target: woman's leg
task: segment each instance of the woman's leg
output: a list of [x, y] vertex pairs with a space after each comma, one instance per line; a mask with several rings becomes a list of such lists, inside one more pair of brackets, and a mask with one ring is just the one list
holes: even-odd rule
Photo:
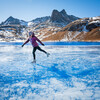
[[45, 53], [46, 54], [48, 53], [42, 49], [38, 46], [37, 49]]
[[36, 47], [34, 47], [33, 49], [33, 53], [32, 51], [33, 55], [34, 61], [36, 60], [35, 51], [36, 53]]
[[37, 49], [45, 53], [45, 55], [46, 53], [48, 58], [50, 54], [45, 51], [38, 46]]

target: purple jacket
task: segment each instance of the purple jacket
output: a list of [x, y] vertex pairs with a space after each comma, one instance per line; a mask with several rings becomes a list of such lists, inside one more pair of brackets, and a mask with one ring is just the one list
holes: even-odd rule
[[28, 39], [23, 45], [24, 45], [30, 41], [33, 47], [35, 47], [39, 46], [37, 42], [36, 42], [37, 40], [40, 44], [44, 45], [36, 36], [32, 36], [34, 37]]

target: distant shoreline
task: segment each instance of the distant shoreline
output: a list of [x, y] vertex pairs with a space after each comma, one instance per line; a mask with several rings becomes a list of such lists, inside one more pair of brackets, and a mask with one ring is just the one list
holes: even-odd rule
[[[64, 42], [66, 41], [62, 42], [64, 41], [58, 42], [52, 42], [48, 41], [50, 42], [47, 41], [46, 42], [42, 42], [46, 45], [50, 45], [54, 46], [52, 45], [59, 46], [94, 46], [92, 45], [96, 46], [100, 46], [100, 41], [98, 42], [88, 42], [86, 41], [87, 42], [83, 41], [85, 42], [81, 41], [80, 42], [78, 41], [70, 41]], [[12, 42], [0, 42], [0, 45], [21, 45], [26, 41], [22, 42], [24, 41], [20, 41], [16, 42], [14, 41]], [[27, 45], [31, 45], [30, 41]], [[41, 45], [40, 44], [40, 46], [41, 46]]]
[[[92, 41], [88, 40], [90, 41], [44, 41], [40, 40], [43, 42], [100, 42], [100, 40], [98, 41], [94, 41], [96, 40]], [[14, 40], [4, 41], [1, 40], [0, 42], [9, 42], [7, 43], [12, 42], [24, 42], [28, 39], [24, 40], [16, 40], [12, 41]]]

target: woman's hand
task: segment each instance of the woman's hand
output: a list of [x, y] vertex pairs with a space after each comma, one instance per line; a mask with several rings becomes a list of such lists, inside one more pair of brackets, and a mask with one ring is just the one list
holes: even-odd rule
[[23, 43], [22, 48], [24, 45]]

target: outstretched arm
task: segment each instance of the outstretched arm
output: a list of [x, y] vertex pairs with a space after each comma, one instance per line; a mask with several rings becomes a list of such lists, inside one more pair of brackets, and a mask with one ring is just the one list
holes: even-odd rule
[[22, 46], [22, 47], [27, 43], [29, 42], [29, 38]]
[[36, 36], [36, 39], [40, 44], [44, 46], [44, 45]]

